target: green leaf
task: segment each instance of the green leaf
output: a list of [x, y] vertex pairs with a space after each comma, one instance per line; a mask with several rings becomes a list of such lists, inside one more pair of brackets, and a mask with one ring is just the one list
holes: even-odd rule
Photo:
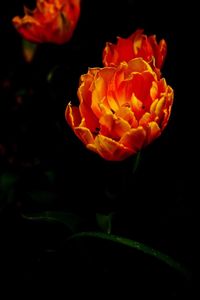
[[18, 178], [19, 177], [15, 174], [10, 173], [6, 172], [7, 173], [3, 173], [0, 177], [0, 189], [3, 191], [9, 191], [12, 187], [13, 189], [13, 186], [16, 182]]
[[47, 77], [47, 82], [50, 83], [52, 82], [50, 81], [52, 81], [56, 71], [60, 68], [59, 67], [57, 64], [56, 66], [54, 66], [48, 74]]
[[142, 252], [155, 258], [163, 262], [170, 267], [181, 273], [188, 279], [190, 278], [190, 274], [189, 274], [188, 270], [186, 270], [184, 266], [177, 262], [169, 256], [164, 254], [163, 253], [148, 246], [140, 242], [125, 238], [120, 236], [114, 235], [98, 232], [80, 232], [69, 237], [68, 240], [72, 240], [80, 238], [89, 237], [101, 239], [106, 240], [123, 245], [124, 245]]
[[57, 222], [62, 224], [66, 226], [72, 233], [76, 233], [79, 230], [80, 224], [82, 221], [82, 219], [77, 215], [72, 213], [53, 211], [47, 211], [38, 213], [30, 214], [23, 214], [22, 217], [29, 220], [36, 221], [53, 222]]
[[8, 204], [12, 203], [14, 201], [15, 197], [15, 186], [18, 179], [19, 178], [18, 175], [12, 173], [6, 172], [0, 175], [0, 204], [1, 208], [2, 208]]
[[30, 199], [35, 202], [37, 203], [44, 204], [50, 204], [54, 202], [57, 197], [57, 194], [54, 192], [46, 190], [34, 190], [32, 191], [31, 191], [27, 193]]
[[99, 227], [101, 229], [105, 232], [109, 234], [111, 233], [112, 222], [112, 218], [113, 214], [112, 213], [108, 215], [105, 215], [97, 213], [96, 216], [96, 220]]
[[46, 171], [44, 174], [48, 180], [49, 183], [52, 184], [55, 182], [55, 177], [56, 179], [55, 173], [52, 171]]

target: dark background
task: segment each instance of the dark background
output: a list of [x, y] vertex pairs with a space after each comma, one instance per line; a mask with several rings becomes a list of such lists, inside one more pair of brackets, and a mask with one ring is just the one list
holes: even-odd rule
[[[8, 287], [17, 284], [19, 292], [23, 294], [28, 287], [30, 293], [41, 290], [48, 294], [55, 289], [69, 296], [72, 285], [84, 286], [83, 293], [88, 296], [94, 286], [97, 294], [107, 288], [114, 293], [119, 290], [130, 291], [136, 295], [150, 295], [157, 296], [161, 299], [178, 299], [183, 295], [191, 296], [191, 280], [187, 281], [178, 273], [154, 259], [125, 248], [101, 241], [92, 240], [78, 241], [69, 245], [64, 240], [70, 234], [64, 226], [56, 223], [37, 222], [23, 219], [22, 214], [47, 211], [61, 211], [74, 213], [84, 220], [82, 230], [97, 230], [94, 214], [115, 212], [113, 223], [113, 233], [137, 240], [168, 254], [191, 270], [193, 233], [192, 214], [192, 199], [188, 196], [188, 147], [186, 142], [187, 124], [185, 120], [187, 95], [184, 86], [186, 82], [181, 62], [184, 55], [184, 7], [175, 9], [173, 1], [162, 2], [158, 1], [145, 3], [141, 1], [127, 0], [119, 1], [105, 0], [99, 1], [83, 0], [79, 23], [70, 42], [61, 46], [46, 44], [40, 45], [31, 64], [25, 63], [21, 50], [21, 37], [12, 26], [11, 19], [16, 15], [23, 15], [23, 4], [34, 7], [34, 1], [20, 1], [6, 1], [1, 9], [0, 22], [1, 49], [0, 64], [0, 216], [1, 274]], [[107, 162], [96, 155], [86, 150], [67, 125], [64, 116], [65, 109], [68, 102], [78, 103], [76, 93], [80, 75], [87, 72], [88, 67], [102, 66], [102, 51], [107, 41], [116, 42], [116, 36], [127, 37], [138, 28], [143, 28], [147, 35], [156, 34], [158, 40], [164, 38], [168, 45], [168, 51], [162, 74], [175, 91], [175, 99], [169, 124], [160, 138], [143, 150], [141, 162], [135, 176], [131, 172], [134, 158], [119, 163]], [[46, 80], [51, 71], [51, 81]]]

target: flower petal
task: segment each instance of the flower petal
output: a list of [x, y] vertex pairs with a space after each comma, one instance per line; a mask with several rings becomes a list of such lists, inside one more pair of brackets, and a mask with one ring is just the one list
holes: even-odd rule
[[102, 57], [103, 63], [104, 66], [108, 67], [108, 66], [117, 64], [118, 58], [118, 53], [116, 49], [115, 50], [115, 45], [114, 45], [111, 43], [107, 42], [105, 48], [104, 48]]
[[[117, 142], [107, 137], [102, 135], [98, 135], [95, 139], [95, 146], [98, 152], [104, 159], [114, 161], [118, 161], [123, 160], [132, 154], [133, 154], [133, 151], [132, 150]], [[90, 149], [94, 151], [94, 147], [91, 148], [93, 149]]]
[[[80, 79], [80, 83], [77, 94], [80, 101], [80, 103], [82, 103], [84, 102], [88, 104], [88, 106], [91, 106], [91, 86], [93, 82], [94, 78], [94, 75], [89, 72], [87, 74], [81, 75]], [[97, 70], [96, 71], [97, 73]]]
[[12, 21], [14, 25], [23, 38], [36, 43], [50, 42], [58, 44], [62, 44], [68, 41], [71, 37], [73, 33], [79, 18], [80, 14], [80, 0], [72, 0], [68, 1], [58, 0], [54, 1], [48, 0], [36, 0], [36, 8], [32, 11], [26, 8], [24, 10], [25, 16], [21, 18], [19, 17], [14, 17]]
[[160, 115], [160, 114], [162, 111], [165, 105], [166, 101], [166, 97], [162, 97], [161, 100], [160, 98], [157, 104], [155, 109], [155, 113], [156, 115]]
[[152, 122], [152, 115], [150, 113], [146, 112], [141, 118], [139, 122], [139, 125], [144, 127], [147, 126], [148, 126], [148, 124], [151, 120]]
[[12, 19], [12, 22], [15, 27], [19, 33], [23, 36], [23, 38], [29, 41], [34, 43], [38, 43], [41, 41], [41, 37], [43, 37], [43, 29], [38, 21], [33, 18], [33, 17], [27, 15], [22, 19], [17, 16]]
[[121, 118], [117, 117], [111, 113], [109, 114], [105, 114], [100, 118], [99, 123], [101, 124], [101, 128], [100, 133], [103, 135], [105, 135], [113, 139], [114, 139], [118, 140], [126, 131], [130, 130], [131, 127], [129, 123], [125, 120]]
[[94, 143], [94, 139], [92, 134], [90, 130], [88, 128], [84, 127], [75, 127], [74, 130], [75, 133], [80, 140], [86, 145]]
[[141, 73], [145, 71], [148, 71], [153, 73], [153, 71], [149, 64], [146, 62], [141, 58], [135, 58], [133, 59], [128, 62], [128, 68], [129, 72], [136, 72]]
[[70, 102], [69, 102], [66, 109], [65, 113], [65, 117], [69, 125], [73, 128], [77, 126], [81, 123], [81, 118], [79, 110], [77, 107], [73, 107]]
[[159, 45], [156, 40], [156, 36], [154, 35], [153, 35], [149, 37], [148, 40], [153, 50], [154, 55], [155, 59], [155, 63], [156, 67], [160, 69], [162, 66], [165, 59], [165, 58], [167, 51], [167, 45], [164, 39], [163, 38], [159, 43]]
[[144, 144], [146, 135], [146, 133], [142, 126], [137, 127], [139, 128], [134, 128], [127, 132], [120, 140], [120, 144], [122, 144], [126, 147], [133, 150], [134, 154], [135, 153], [141, 149]]
[[138, 126], [138, 122], [135, 116], [133, 111], [131, 111], [130, 107], [120, 107], [120, 108], [115, 114], [116, 116], [125, 120], [134, 128]]
[[102, 104], [103, 104], [109, 108], [109, 104], [107, 101], [107, 87], [116, 69], [114, 68], [106, 68], [102, 69], [99, 69], [99, 71], [96, 75], [94, 80], [92, 94], [92, 100], [91, 107], [93, 111], [97, 118], [98, 118], [101, 116], [102, 112], [100, 106]]
[[162, 78], [162, 79], [158, 81], [158, 92], [160, 96], [163, 92], [164, 94], [167, 88], [167, 84], [165, 78]]
[[97, 117], [96, 117], [91, 108], [91, 101], [92, 103], [91, 96], [92, 98], [91, 90], [91, 86], [93, 82], [95, 74], [100, 70], [96, 68], [92, 70], [90, 69], [88, 73], [81, 76], [81, 83], [78, 89], [78, 97], [80, 101], [80, 105], [79, 108], [82, 118], [84, 118], [86, 123], [86, 125], [93, 133], [99, 125]]
[[154, 81], [153, 80], [152, 85], [150, 89], [150, 95], [153, 101], [157, 98], [158, 94], [158, 84]]
[[158, 137], [161, 133], [161, 132], [160, 128], [156, 122], [152, 121], [151, 123], [150, 121], [147, 131], [147, 144], [151, 143], [152, 141]]
[[117, 45], [117, 49], [116, 49], [118, 53], [118, 63], [122, 61], [129, 61], [133, 56], [133, 44], [131, 40], [132, 39], [126, 39], [119, 37], [118, 38]]
[[157, 104], [159, 100], [160, 99], [155, 99], [152, 103], [150, 107], [150, 112], [151, 114], [155, 113], [155, 111]]
[[137, 120], [139, 120], [143, 114], [144, 112], [143, 107], [143, 103], [133, 94], [131, 98], [131, 108], [134, 113]]

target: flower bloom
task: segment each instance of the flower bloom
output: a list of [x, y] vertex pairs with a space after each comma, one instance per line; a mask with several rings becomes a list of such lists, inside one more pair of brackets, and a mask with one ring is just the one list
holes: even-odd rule
[[173, 90], [166, 82], [164, 78], [159, 80], [156, 74], [152, 69], [150, 65], [141, 58], [136, 58], [126, 62], [124, 61], [117, 66], [100, 68], [90, 68], [87, 74], [82, 75], [80, 79], [80, 85], [78, 89], [78, 96], [80, 103], [79, 107], [75, 107], [68, 103], [66, 110], [66, 120], [80, 140], [85, 144], [87, 148], [97, 153], [106, 160], [120, 161], [134, 154], [158, 137], [166, 126], [170, 116], [173, 99]]
[[148, 37], [142, 33], [144, 31], [139, 29], [126, 39], [119, 37], [116, 45], [111, 43], [107, 43], [103, 51], [103, 62], [104, 66], [109, 66], [118, 65], [120, 62], [125, 61], [127, 62], [132, 59], [137, 57], [141, 57], [146, 61], [151, 64], [152, 68], [156, 71], [159, 76], [160, 70], [163, 64], [166, 54], [167, 50], [167, 46], [165, 41], [163, 38], [158, 44], [156, 40], [156, 36], [154, 35]]
[[62, 44], [68, 41], [72, 36], [79, 18], [80, 14], [80, 0], [37, 0], [36, 4], [36, 8], [32, 11], [25, 7], [24, 10], [25, 15], [22, 19], [18, 16], [14, 17], [12, 21], [14, 25], [23, 38], [31, 42], [35, 43], [52, 42], [50, 43]]

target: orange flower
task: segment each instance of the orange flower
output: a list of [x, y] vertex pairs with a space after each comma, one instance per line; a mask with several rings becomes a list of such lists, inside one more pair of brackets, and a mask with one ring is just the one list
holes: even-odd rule
[[156, 40], [156, 36], [154, 35], [148, 37], [142, 33], [144, 31], [139, 29], [129, 37], [126, 39], [119, 37], [116, 45], [111, 43], [107, 43], [104, 49], [103, 54], [103, 62], [104, 66], [110, 66], [117, 65], [121, 62], [124, 61], [128, 62], [130, 60], [137, 57], [141, 57], [146, 61], [151, 64], [152, 68], [156, 71], [159, 76], [160, 74], [160, 70], [163, 64], [166, 54], [167, 50], [167, 46], [165, 41], [163, 38], [158, 44]]
[[148, 63], [141, 58], [136, 58], [127, 62], [123, 62], [114, 67], [94, 68], [89, 69], [88, 73], [81, 76], [80, 85], [78, 89], [78, 96], [80, 103], [79, 107], [73, 107], [70, 102], [66, 109], [66, 120], [80, 140], [85, 144], [87, 148], [97, 153], [105, 159], [120, 161], [135, 153], [158, 137], [166, 126], [169, 118], [173, 101], [173, 92], [172, 87], [168, 86], [164, 78], [159, 80], [157, 76]]
[[24, 9], [25, 15], [22, 19], [18, 16], [14, 17], [12, 21], [14, 25], [23, 38], [31, 42], [36, 43], [49, 42], [58, 44], [62, 44], [66, 42], [71, 38], [74, 31], [80, 15], [80, 0], [37, 0], [36, 8], [32, 11], [25, 7]]

